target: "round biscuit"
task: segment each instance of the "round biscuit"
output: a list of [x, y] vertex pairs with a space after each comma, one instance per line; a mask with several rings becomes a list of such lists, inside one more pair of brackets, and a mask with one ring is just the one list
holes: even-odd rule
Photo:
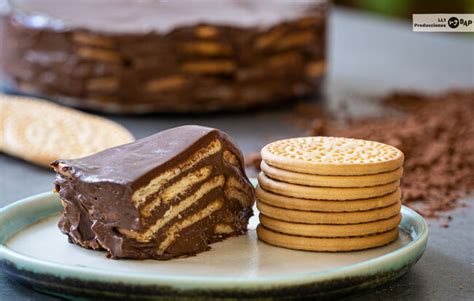
[[347, 187], [343, 188], [327, 187], [315, 187], [293, 184], [277, 181], [267, 177], [266, 175], [261, 172], [258, 177], [258, 182], [261, 187], [266, 190], [278, 194], [286, 196], [306, 199], [325, 200], [352, 200], [373, 198], [386, 195], [397, 190], [400, 184], [399, 180], [389, 183], [381, 185], [369, 187], [359, 187], [351, 188]]
[[398, 227], [392, 230], [382, 233], [371, 235], [355, 237], [333, 238], [323, 238], [299, 236], [284, 234], [270, 230], [261, 225], [257, 225], [257, 234], [260, 240], [275, 246], [298, 250], [313, 251], [336, 252], [362, 250], [377, 247], [388, 244], [398, 239], [399, 231]]
[[59, 159], [70, 159], [82, 157], [93, 154], [104, 149], [131, 142], [135, 140], [130, 132], [120, 125], [110, 120], [82, 112], [45, 101], [31, 98], [5, 95], [0, 94], [0, 105], [3, 112], [0, 116], [2, 120], [1, 134], [3, 138], [0, 144], [0, 151], [43, 166], [48, 166], [50, 162]]
[[396, 180], [400, 179], [403, 173], [403, 168], [401, 167], [395, 170], [376, 174], [352, 176], [337, 176], [323, 175], [307, 174], [289, 171], [271, 166], [262, 160], [260, 165], [261, 170], [267, 177], [284, 182], [301, 185], [324, 187], [348, 187], [352, 188], [357, 187], [367, 187], [381, 185], [396, 181]]
[[372, 222], [347, 225], [319, 225], [309, 224], [293, 223], [282, 221], [268, 217], [262, 214], [259, 217], [260, 223], [268, 229], [281, 233], [293, 235], [313, 237], [349, 237], [371, 235], [388, 231], [398, 227], [401, 220], [401, 215], [400, 213], [390, 218]]
[[263, 202], [276, 207], [306, 211], [335, 212], [346, 212], [363, 211], [386, 207], [399, 201], [401, 197], [401, 190], [398, 188], [395, 192], [379, 197], [364, 199], [343, 201], [333, 200], [313, 200], [289, 197], [277, 194], [264, 190], [258, 185], [256, 189], [256, 197]]
[[404, 157], [403, 153], [395, 147], [385, 144], [372, 141], [357, 139], [337, 137], [325, 137], [318, 136], [314, 137], [304, 137], [279, 140], [266, 145], [261, 151], [262, 159], [269, 165], [285, 170], [310, 174], [325, 175], [361, 175], [376, 174], [395, 170], [403, 165]]
[[262, 201], [257, 199], [257, 207], [260, 213], [272, 218], [288, 222], [310, 224], [328, 224], [341, 225], [365, 223], [375, 221], [386, 219], [394, 216], [400, 213], [401, 205], [400, 201], [392, 205], [382, 208], [365, 211], [351, 212], [337, 212], [331, 213], [325, 212], [303, 211], [279, 208], [267, 204]]

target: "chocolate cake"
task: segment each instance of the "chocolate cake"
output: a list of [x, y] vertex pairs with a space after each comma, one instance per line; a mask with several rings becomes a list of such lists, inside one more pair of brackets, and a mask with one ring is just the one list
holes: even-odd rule
[[240, 109], [308, 96], [315, 93], [325, 72], [325, 24], [327, 5], [326, 0], [307, 0], [299, 1], [285, 0], [263, 1], [254, 0], [184, 1], [88, 0], [65, 1], [61, 0], [10, 0], [1, 20], [0, 68], [8, 84], [6, 88], [19, 92], [47, 97], [69, 105], [103, 111], [139, 113], [150, 112], [190, 112]]
[[254, 189], [245, 174], [241, 152], [225, 133], [215, 129], [197, 126], [184, 126], [164, 131], [132, 143], [108, 149], [91, 156], [74, 160], [58, 160], [51, 164], [57, 173], [55, 184], [65, 210], [58, 227], [69, 237], [70, 242], [86, 248], [105, 249], [112, 258], [150, 259], [167, 259], [195, 254], [207, 250], [210, 244], [228, 237], [245, 233], [254, 202]]

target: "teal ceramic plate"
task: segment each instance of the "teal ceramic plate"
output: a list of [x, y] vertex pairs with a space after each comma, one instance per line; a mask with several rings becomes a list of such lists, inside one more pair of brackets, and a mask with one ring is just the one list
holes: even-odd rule
[[19, 201], [0, 210], [0, 261], [4, 272], [13, 279], [39, 291], [70, 298], [128, 298], [168, 300], [177, 299], [257, 299], [278, 297], [299, 298], [330, 297], [377, 286], [403, 275], [422, 255], [426, 247], [428, 234], [427, 225], [421, 216], [406, 207], [402, 208], [403, 219], [400, 227], [401, 231], [399, 239], [390, 245], [364, 251], [341, 253], [324, 253], [297, 251], [270, 246], [258, 240], [254, 231], [258, 221], [256, 217], [251, 219], [249, 234], [214, 244], [211, 250], [192, 257], [167, 261], [140, 261], [107, 259], [104, 252], [84, 249], [68, 243], [66, 238], [56, 227], [62, 208], [58, 199], [53, 193], [45, 193]]

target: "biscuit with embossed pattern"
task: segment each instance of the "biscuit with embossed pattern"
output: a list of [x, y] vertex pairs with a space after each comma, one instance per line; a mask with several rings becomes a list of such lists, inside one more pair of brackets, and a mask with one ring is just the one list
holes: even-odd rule
[[259, 239], [272, 245], [292, 249], [311, 251], [321, 251], [334, 252], [347, 251], [362, 250], [382, 246], [395, 241], [398, 237], [399, 232], [398, 228], [379, 234], [363, 236], [353, 237], [327, 238], [309, 237], [284, 234], [270, 230], [261, 225], [257, 226], [257, 232]]
[[273, 142], [265, 146], [262, 150], [262, 159], [269, 165], [286, 170], [291, 171], [310, 174], [325, 175], [364, 175], [381, 173], [395, 170], [402, 166], [404, 159], [403, 153], [395, 147], [385, 144], [377, 142], [358, 139], [334, 137], [306, 137], [286, 139]]
[[344, 225], [321, 225], [297, 223], [293, 223], [279, 220], [260, 214], [259, 219], [262, 225], [271, 230], [282, 233], [292, 235], [315, 237], [349, 237], [369, 235], [386, 232], [395, 228], [398, 227], [401, 220], [401, 214], [396, 215], [387, 219], [364, 223]]
[[341, 188], [346, 187], [364, 187], [375, 186], [385, 184], [399, 180], [403, 173], [403, 168], [401, 167], [395, 170], [376, 174], [353, 176], [342, 176], [320, 175], [300, 173], [285, 170], [268, 165], [265, 161], [261, 161], [260, 167], [263, 173], [268, 177], [277, 180], [294, 184], [323, 187], [337, 187]]
[[285, 209], [272, 206], [265, 203], [260, 200], [257, 200], [257, 207], [260, 213], [275, 219], [294, 223], [317, 224], [329, 224], [340, 225], [364, 223], [386, 219], [399, 214], [401, 207], [400, 201], [387, 207], [364, 211], [350, 212], [338, 212], [330, 213], [326, 212], [304, 211]]
[[306, 199], [327, 200], [338, 200], [342, 201], [346, 200], [367, 199], [382, 196], [393, 192], [397, 190], [400, 184], [400, 180], [381, 185], [366, 187], [354, 187], [356, 188], [348, 187], [343, 188], [331, 187], [316, 187], [292, 184], [278, 181], [269, 178], [261, 172], [258, 177], [259, 185], [265, 190], [286, 196]]
[[257, 185], [256, 192], [257, 198], [266, 203], [273, 206], [282, 208], [306, 211], [335, 212], [348, 212], [363, 211], [386, 207], [400, 201], [401, 195], [401, 190], [399, 189], [389, 194], [379, 197], [363, 199], [343, 201], [337, 200], [315, 200], [289, 197], [273, 193], [265, 190], [258, 186]]
[[88, 114], [45, 101], [31, 98], [5, 95], [0, 95], [1, 126], [0, 131], [2, 138], [0, 145], [0, 151], [36, 164], [46, 166], [53, 161], [61, 158], [72, 159], [86, 156], [111, 147], [134, 141], [132, 134], [119, 124], [101, 117]]

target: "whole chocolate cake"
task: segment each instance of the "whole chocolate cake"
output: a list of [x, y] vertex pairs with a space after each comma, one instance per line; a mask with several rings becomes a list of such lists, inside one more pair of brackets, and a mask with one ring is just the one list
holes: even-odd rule
[[104, 249], [114, 258], [149, 259], [167, 259], [195, 254], [208, 249], [210, 244], [228, 237], [245, 233], [254, 202], [254, 189], [245, 174], [241, 152], [225, 133], [214, 129], [197, 126], [184, 126], [164, 131], [132, 143], [112, 148], [84, 158], [73, 160], [58, 160], [51, 164], [57, 174], [55, 184], [64, 208], [64, 213], [59, 225], [62, 232], [68, 235], [70, 242], [86, 248]]
[[8, 0], [0, 0], [5, 6], [0, 22], [0, 68], [8, 88], [14, 91], [47, 97], [69, 105], [103, 111], [140, 113], [153, 112], [191, 112], [239, 109], [307, 96], [314, 94], [325, 72], [325, 24], [327, 5], [326, 0], [276, 0], [270, 1], [248, 0], [191, 1], [129, 0]]

